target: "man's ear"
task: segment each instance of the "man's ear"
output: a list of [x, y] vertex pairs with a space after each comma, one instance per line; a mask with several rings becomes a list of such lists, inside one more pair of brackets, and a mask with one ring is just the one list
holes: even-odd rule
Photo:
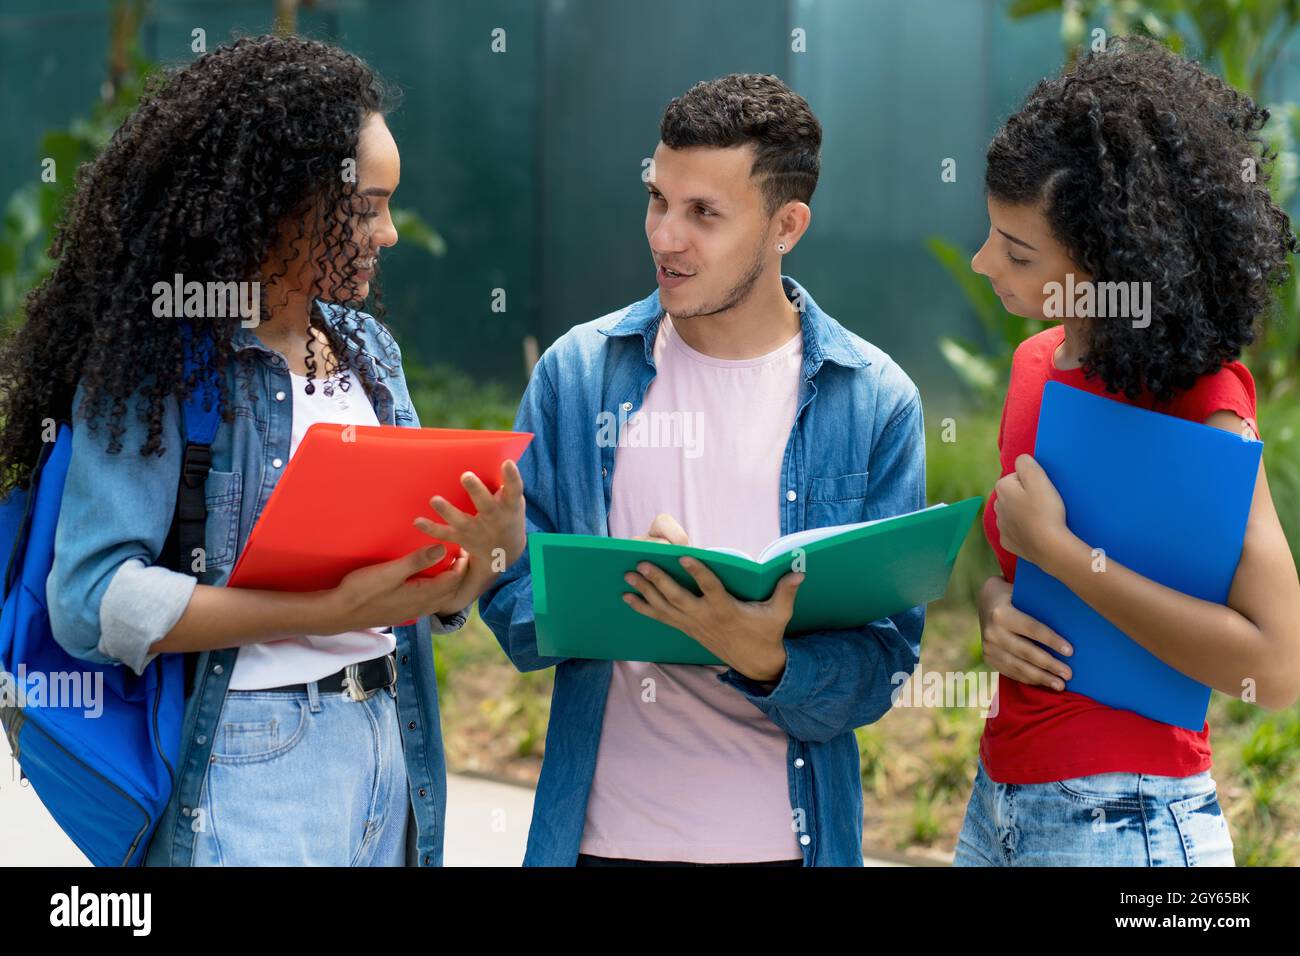
[[777, 226], [774, 243], [783, 244], [785, 253], [792, 251], [809, 227], [811, 216], [811, 210], [807, 203], [799, 200], [791, 200], [779, 208], [774, 216]]

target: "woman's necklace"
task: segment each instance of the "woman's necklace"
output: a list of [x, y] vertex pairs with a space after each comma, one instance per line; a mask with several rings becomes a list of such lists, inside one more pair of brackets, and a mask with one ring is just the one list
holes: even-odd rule
[[[350, 389], [351, 381], [349, 372], [345, 369], [340, 372], [326, 377], [322, 383], [323, 394], [327, 397], [333, 397], [336, 382], [341, 392], [346, 392]], [[305, 393], [309, 395], [314, 394], [316, 384], [309, 379], [304, 388]]]

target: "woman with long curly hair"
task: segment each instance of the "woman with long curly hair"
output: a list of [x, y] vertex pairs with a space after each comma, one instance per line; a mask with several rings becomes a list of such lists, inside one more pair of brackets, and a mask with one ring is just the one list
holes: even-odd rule
[[1012, 313], [1047, 320], [1056, 290], [1106, 282], [1150, 283], [1141, 316], [1066, 311], [1059, 323], [1023, 341], [1016, 351], [998, 439], [1003, 472], [985, 513], [985, 530], [1004, 574], [987, 580], [979, 600], [984, 659], [1001, 674], [996, 709], [985, 725], [975, 783], [956, 851], [956, 865], [1233, 865], [1233, 847], [1210, 771], [1209, 727], [1188, 731], [1064, 690], [1071, 668], [1044, 648], [1070, 656], [1069, 642], [1010, 603], [1016, 560], [1024, 557], [1059, 579], [1115, 626], [1172, 668], [1235, 697], [1252, 682], [1262, 707], [1290, 707], [1300, 687], [1300, 583], [1260, 465], [1241, 556], [1226, 607], [1181, 594], [1108, 559], [1105, 574], [1092, 573], [1092, 548], [1069, 531], [1061, 497], [1032, 455], [1043, 388], [1050, 381], [1255, 438], [1254, 380], [1239, 360], [1298, 246], [1287, 216], [1270, 198], [1264, 172], [1270, 156], [1259, 134], [1268, 113], [1194, 63], [1142, 38], [1117, 38], [1058, 77], [1043, 80], [997, 133], [987, 153], [988, 239], [971, 261]]
[[[436, 865], [441, 862], [445, 783], [430, 633], [463, 625], [466, 609], [491, 580], [494, 548], [514, 559], [523, 549], [523, 489], [512, 463], [503, 467], [501, 490], [494, 495], [472, 474], [462, 478], [478, 509], [471, 518], [437, 497], [433, 506], [449, 525], [416, 519], [422, 529], [463, 547], [455, 563], [437, 577], [410, 579], [446, 553], [439, 544], [351, 573], [329, 591], [291, 593], [225, 588], [236, 558], [307, 427], [316, 422], [418, 426], [395, 341], [382, 322], [359, 309], [373, 295], [379, 253], [398, 241], [388, 204], [400, 177], [399, 153], [384, 118], [391, 97], [365, 62], [333, 46], [294, 37], [242, 38], [156, 80], [97, 160], [83, 169], [52, 250], [55, 270], [26, 300], [26, 318], [0, 349], [0, 456], [5, 491], [28, 481], [49, 421], [73, 420], [73, 445], [47, 589], [53, 635], [72, 655], [141, 672], [160, 653], [184, 653], [188, 667], [186, 710], [172, 797], [148, 848], [149, 865]], [[215, 381], [221, 415], [204, 488], [207, 512], [202, 560], [175, 571], [165, 560], [186, 439], [180, 412], [187, 395]], [[303, 538], [334, 534], [332, 515], [384, 496], [383, 474], [368, 487], [343, 487]], [[170, 302], [169, 287], [240, 289], [238, 313], [212, 298]], [[197, 375], [185, 374], [187, 349], [201, 360]]]

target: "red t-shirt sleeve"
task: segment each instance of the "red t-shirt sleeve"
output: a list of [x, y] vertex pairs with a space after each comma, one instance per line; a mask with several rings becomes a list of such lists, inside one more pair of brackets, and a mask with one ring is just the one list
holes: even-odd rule
[[1222, 410], [1232, 411], [1248, 423], [1258, 436], [1256, 413], [1256, 390], [1252, 375], [1242, 363], [1235, 361], [1226, 364], [1216, 372], [1201, 377], [1192, 388], [1174, 398], [1170, 405], [1170, 413], [1189, 420], [1203, 422], [1216, 412]]

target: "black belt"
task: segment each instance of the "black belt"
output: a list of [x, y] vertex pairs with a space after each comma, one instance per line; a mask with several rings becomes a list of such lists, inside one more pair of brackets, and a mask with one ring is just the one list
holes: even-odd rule
[[[380, 657], [350, 665], [315, 681], [320, 692], [347, 692], [353, 700], [365, 700], [381, 689], [387, 689], [394, 698], [397, 673], [394, 652]], [[269, 691], [306, 691], [307, 683], [296, 683], [265, 689]]]

